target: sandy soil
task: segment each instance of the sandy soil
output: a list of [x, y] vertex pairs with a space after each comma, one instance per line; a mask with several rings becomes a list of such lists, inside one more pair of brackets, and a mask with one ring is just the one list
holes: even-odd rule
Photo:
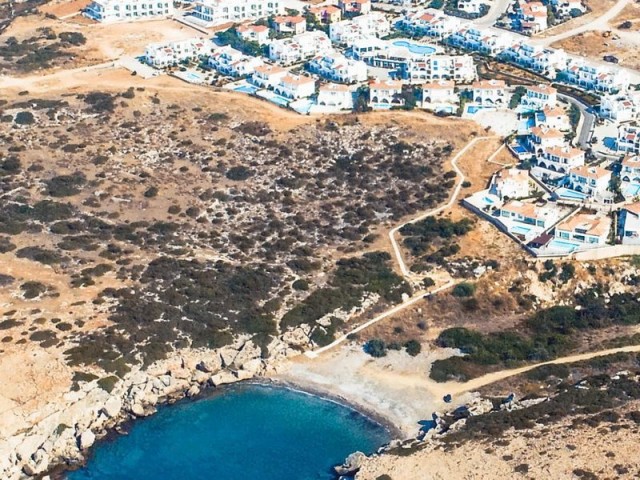
[[610, 24], [613, 28], [617, 28], [622, 23], [626, 21], [630, 21], [634, 23], [634, 27], [637, 27], [637, 25], [640, 21], [640, 4], [633, 4], [633, 3], [626, 6], [621, 13], [612, 20]]
[[82, 13], [80, 11], [90, 4], [92, 0], [74, 0], [70, 1], [54, 1], [46, 4], [38, 9], [43, 13], [53, 15], [59, 18], [75, 14]]
[[[356, 476], [357, 480], [374, 480], [386, 474], [393, 480], [448, 480], [453, 478], [463, 480], [478, 480], [492, 478], [552, 479], [601, 478], [637, 478], [640, 468], [637, 459], [637, 439], [640, 432], [638, 425], [626, 420], [620, 421], [626, 428], [605, 427], [595, 428], [585, 426], [573, 427], [569, 419], [559, 424], [548, 427], [539, 427], [524, 435], [520, 432], [509, 431], [502, 440], [483, 443], [468, 443], [458, 448], [448, 450], [441, 448], [424, 450], [407, 457], [386, 455], [372, 459]], [[640, 402], [633, 402], [621, 413], [638, 408]]]
[[[386, 357], [375, 359], [364, 353], [360, 347], [353, 344], [340, 347], [313, 360], [302, 356], [294, 358], [274, 379], [292, 383], [334, 396], [343, 398], [350, 403], [361, 407], [366, 411], [371, 411], [387, 419], [399, 427], [406, 436], [414, 436], [419, 428], [418, 421], [425, 419], [430, 419], [433, 412], [441, 409], [444, 405], [440, 391], [435, 388], [435, 395], [431, 390], [432, 382], [428, 378], [428, 372], [433, 361], [449, 356], [451, 352], [444, 350], [425, 350], [416, 357], [411, 357], [403, 351], [390, 351]], [[470, 399], [468, 395], [459, 399]]]
[[620, 65], [636, 70], [640, 69], [640, 53], [637, 42], [640, 42], [640, 33], [627, 31], [625, 32], [638, 36], [636, 43], [614, 33], [610, 37], [605, 37], [601, 31], [593, 31], [579, 34], [552, 44], [552, 47], [564, 49], [566, 52], [590, 58], [596, 60], [602, 60], [603, 56], [608, 55], [615, 55], [620, 61]]
[[591, 12], [574, 19], [568, 21], [554, 28], [551, 28], [534, 36], [537, 38], [545, 38], [554, 36], [574, 29], [592, 22], [612, 8], [619, 0], [586, 0], [585, 2], [591, 10]]

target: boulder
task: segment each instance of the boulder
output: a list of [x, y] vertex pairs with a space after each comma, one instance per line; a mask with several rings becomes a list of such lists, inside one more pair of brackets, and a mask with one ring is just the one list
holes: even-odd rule
[[343, 476], [352, 475], [356, 473], [361, 468], [366, 456], [364, 453], [358, 451], [351, 454], [347, 457], [343, 465], [334, 467], [337, 474]]
[[158, 376], [158, 380], [166, 387], [169, 387], [172, 383], [172, 377], [169, 375], [163, 375], [159, 377]]
[[232, 365], [236, 356], [238, 352], [236, 349], [227, 346], [220, 349], [220, 355], [222, 367], [228, 367]]
[[107, 401], [104, 406], [103, 410], [106, 415], [110, 418], [114, 418], [118, 416], [122, 409], [122, 401], [119, 397], [111, 396]]
[[134, 403], [131, 408], [131, 413], [137, 417], [141, 417], [145, 416], [145, 412], [143, 406], [139, 403]]
[[236, 382], [236, 378], [231, 372], [224, 370], [215, 375], [210, 378], [210, 382], [216, 387], [220, 385]]
[[202, 360], [196, 365], [196, 369], [202, 372], [213, 374], [218, 372], [222, 367], [222, 360], [219, 354], [215, 354]]
[[262, 360], [260, 358], [256, 358], [247, 362], [246, 362], [242, 365], [242, 369], [246, 371], [251, 373], [253, 375], [257, 374], [262, 368], [263, 364]]
[[197, 396], [200, 392], [200, 388], [196, 385], [194, 385], [190, 387], [186, 394], [189, 398]]
[[195, 371], [193, 375], [192, 376], [191, 381], [199, 384], [203, 384], [207, 382], [210, 378], [210, 374], [208, 374], [203, 371]]
[[81, 450], [85, 450], [91, 447], [94, 443], [96, 439], [95, 434], [90, 430], [86, 430], [80, 435], [78, 445]]

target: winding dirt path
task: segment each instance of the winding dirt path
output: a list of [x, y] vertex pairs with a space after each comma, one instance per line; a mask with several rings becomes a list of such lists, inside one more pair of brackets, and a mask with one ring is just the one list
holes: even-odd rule
[[426, 386], [430, 393], [441, 398], [448, 394], [455, 395], [479, 389], [483, 387], [505, 379], [514, 376], [524, 373], [545, 365], [573, 363], [618, 353], [633, 353], [640, 352], [640, 345], [634, 345], [632, 346], [620, 347], [599, 351], [573, 355], [513, 369], [508, 369], [490, 373], [465, 382], [447, 382], [439, 383], [429, 379]]

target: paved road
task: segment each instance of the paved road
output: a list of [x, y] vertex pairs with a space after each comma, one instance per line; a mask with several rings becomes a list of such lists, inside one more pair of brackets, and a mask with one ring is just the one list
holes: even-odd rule
[[495, 0], [491, 3], [489, 12], [483, 17], [476, 19], [472, 21], [477, 27], [481, 28], [488, 27], [492, 26], [505, 11], [506, 11], [512, 0]]
[[558, 98], [574, 105], [580, 110], [581, 116], [581, 120], [578, 126], [579, 131], [576, 134], [576, 145], [585, 150], [589, 149], [591, 146], [589, 142], [595, 125], [596, 115], [589, 111], [589, 107], [578, 100], [572, 97], [562, 94], [558, 94]]

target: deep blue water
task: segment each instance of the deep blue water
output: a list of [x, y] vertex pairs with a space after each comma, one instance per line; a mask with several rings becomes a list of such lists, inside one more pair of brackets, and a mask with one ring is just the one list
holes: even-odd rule
[[347, 455], [358, 450], [371, 453], [389, 440], [389, 434], [383, 427], [349, 408], [324, 399], [283, 388], [257, 385], [237, 385], [198, 401], [181, 403], [161, 409], [153, 416], [135, 421], [128, 435], [99, 443], [85, 468], [68, 474], [68, 480], [114, 480], [118, 479], [155, 480], [187, 479], [226, 480], [250, 479], [271, 480], [320, 480], [332, 478], [332, 466], [342, 462]]

